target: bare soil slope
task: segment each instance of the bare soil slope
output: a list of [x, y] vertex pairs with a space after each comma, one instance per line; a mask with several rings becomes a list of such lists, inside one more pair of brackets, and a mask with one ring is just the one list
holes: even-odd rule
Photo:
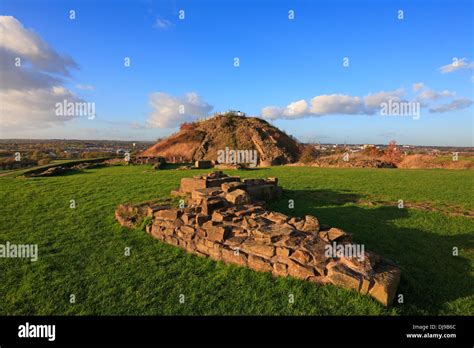
[[217, 116], [207, 120], [182, 125], [179, 132], [159, 142], [143, 152], [143, 156], [163, 156], [168, 162], [175, 161], [217, 160], [219, 150], [223, 150], [227, 147], [231, 150], [257, 150], [259, 164], [283, 164], [295, 162], [300, 154], [300, 145], [293, 139], [267, 122], [259, 118], [231, 115]]

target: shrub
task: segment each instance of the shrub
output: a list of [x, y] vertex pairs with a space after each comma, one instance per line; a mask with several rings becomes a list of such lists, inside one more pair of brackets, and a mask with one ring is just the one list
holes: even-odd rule
[[319, 155], [319, 153], [313, 146], [309, 145], [308, 145], [303, 148], [303, 149], [300, 156], [300, 162], [304, 163], [308, 163], [313, 162]]
[[396, 145], [396, 140], [391, 140], [393, 141], [390, 141], [388, 146], [385, 150], [383, 156], [384, 160], [394, 163], [396, 163], [400, 162], [402, 158], [402, 154], [401, 153], [398, 149]]

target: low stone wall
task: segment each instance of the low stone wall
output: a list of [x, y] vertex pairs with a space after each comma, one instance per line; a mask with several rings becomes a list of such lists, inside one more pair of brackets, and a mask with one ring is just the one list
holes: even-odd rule
[[364, 251], [349, 255], [356, 245], [352, 244], [352, 236], [340, 229], [321, 226], [317, 218], [309, 215], [302, 217], [290, 217], [277, 212], [267, 211], [261, 199], [272, 199], [282, 194], [276, 178], [263, 179], [243, 179], [226, 176], [219, 171], [209, 175], [182, 179], [180, 190], [174, 193], [187, 196], [187, 208], [179, 209], [166, 205], [153, 205], [146, 207], [132, 208], [120, 205], [115, 215], [122, 225], [129, 227], [134, 225], [124, 212], [136, 209], [152, 219], [151, 224], [147, 225], [146, 231], [155, 238], [184, 249], [191, 253], [242, 266], [246, 266], [256, 271], [269, 272], [276, 276], [290, 276], [320, 284], [332, 284], [355, 290], [362, 294], [369, 294], [387, 307], [393, 300], [400, 280], [400, 269], [394, 264], [373, 253]]
[[[280, 198], [282, 191], [280, 186], [279, 188], [277, 178], [259, 179], [242, 179], [237, 176], [229, 176], [224, 174], [220, 171], [213, 171], [215, 172], [205, 175], [197, 175], [192, 178], [182, 178], [180, 188], [178, 191], [173, 191], [172, 194], [182, 196], [188, 196], [195, 191], [202, 193], [202, 195], [206, 195], [214, 190], [220, 190], [226, 193], [238, 189], [245, 190], [250, 196], [252, 200], [275, 200]], [[191, 204], [194, 203], [191, 199]]]

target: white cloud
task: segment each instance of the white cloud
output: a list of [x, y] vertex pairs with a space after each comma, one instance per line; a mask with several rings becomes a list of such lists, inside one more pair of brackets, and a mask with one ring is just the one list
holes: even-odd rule
[[405, 93], [403, 89], [396, 90], [387, 92], [383, 91], [369, 94], [363, 98], [357, 96], [353, 96], [341, 94], [323, 95], [316, 96], [310, 100], [310, 107], [305, 100], [301, 100], [291, 103], [284, 107], [270, 106], [264, 107], [261, 111], [261, 117], [268, 119], [293, 119], [313, 116], [334, 115], [339, 114], [354, 115], [373, 114], [380, 109], [380, 104], [389, 100], [399, 101]]
[[282, 108], [277, 107], [273, 106], [268, 106], [261, 109], [261, 115], [263, 118], [271, 120], [274, 119], [282, 118], [284, 109]]
[[157, 17], [154, 23], [153, 27], [161, 29], [166, 29], [172, 26], [172, 22], [166, 19], [159, 17]]
[[286, 119], [301, 118], [307, 116], [309, 113], [308, 103], [304, 100], [299, 100], [289, 104], [283, 108], [272, 106], [268, 106], [263, 108], [261, 112], [263, 118], [269, 119], [288, 118]]
[[283, 111], [283, 115], [287, 116], [288, 118], [297, 117], [297, 118], [302, 116], [303, 115], [307, 114], [308, 110], [309, 111], [307, 102], [304, 100], [299, 100], [297, 101], [289, 104]]
[[473, 69], [474, 67], [474, 62], [469, 62], [466, 57], [461, 59], [455, 60], [451, 63], [443, 66], [438, 69], [444, 74], [447, 73], [451, 73], [458, 70], [467, 69]]
[[[69, 102], [81, 101], [62, 85], [63, 79], [69, 76], [69, 69], [77, 68], [77, 64], [69, 57], [58, 54], [40, 37], [32, 31], [25, 28], [16, 18], [9, 16], [0, 16], [0, 30], [2, 37], [0, 44], [0, 73], [2, 80], [0, 87], [0, 119], [3, 127], [33, 127], [46, 127], [63, 123], [71, 118], [56, 116], [54, 110], [56, 103], [65, 100]], [[18, 57], [21, 61], [21, 65], [16, 67]]]
[[182, 122], [189, 122], [202, 117], [206, 117], [213, 108], [213, 106], [203, 101], [196, 93], [192, 92], [186, 94], [182, 97], [177, 97], [161, 92], [155, 92], [150, 95], [149, 102], [153, 109], [147, 121], [147, 127], [154, 128], [171, 128], [179, 126]]
[[427, 100], [437, 100], [442, 98], [453, 97], [455, 93], [448, 90], [444, 90], [440, 92], [435, 91], [430, 89], [427, 89], [423, 91], [417, 96], [417, 99], [422, 101]]
[[311, 99], [311, 104], [310, 113], [314, 115], [346, 114], [360, 114], [364, 113], [364, 106], [363, 102], [360, 97], [355, 97], [347, 95], [337, 94], [330, 95], [323, 95], [317, 96]]
[[12, 90], [0, 91], [0, 110], [2, 127], [38, 128], [38, 126], [48, 127], [71, 119], [73, 117], [55, 116], [55, 104], [64, 102], [62, 100], [75, 101], [80, 101], [69, 91], [62, 87], [52, 87], [33, 90]]
[[370, 93], [364, 97], [364, 101], [367, 113], [371, 114], [379, 110], [382, 103], [386, 103], [390, 100], [397, 102], [401, 101], [401, 97], [405, 96], [405, 91], [400, 88], [399, 89], [392, 91], [387, 92], [383, 91], [375, 93]]
[[2, 39], [0, 42], [0, 46], [2, 57], [5, 52], [14, 53], [16, 57], [27, 60], [36, 68], [43, 71], [68, 75], [68, 69], [78, 67], [76, 63], [68, 56], [60, 55], [51, 48], [44, 40], [31, 30], [27, 30], [17, 19], [11, 16], [0, 16], [0, 31], [2, 34]]
[[439, 92], [431, 89], [423, 83], [414, 83], [413, 86], [413, 91], [417, 93], [415, 100], [421, 102], [425, 107], [424, 103], [428, 101], [435, 101], [444, 98], [450, 98], [455, 96], [455, 92], [450, 91], [445, 89]]
[[324, 95], [315, 96], [310, 102], [311, 106], [309, 108], [305, 100], [300, 100], [289, 104], [285, 107], [269, 106], [262, 108], [261, 113], [261, 117], [268, 119], [291, 119], [322, 116], [329, 115], [373, 115], [379, 112], [382, 104], [390, 101], [393, 103], [402, 102], [419, 103], [421, 108], [427, 108], [431, 107], [430, 112], [443, 112], [461, 109], [470, 106], [472, 102], [470, 99], [462, 98], [454, 100], [450, 103], [437, 107], [431, 106], [432, 102], [445, 98], [454, 98], [456, 93], [448, 90], [436, 91], [429, 88], [423, 83], [419, 82], [412, 85], [414, 93], [411, 98], [403, 98], [407, 95], [404, 89], [400, 88], [390, 91], [382, 91], [374, 93], [370, 93], [363, 97], [340, 94]]
[[474, 103], [471, 99], [465, 98], [461, 98], [459, 99], [453, 100], [452, 102], [436, 107], [431, 108], [428, 110], [432, 113], [443, 113], [445, 112], [459, 110], [467, 108], [473, 104]]

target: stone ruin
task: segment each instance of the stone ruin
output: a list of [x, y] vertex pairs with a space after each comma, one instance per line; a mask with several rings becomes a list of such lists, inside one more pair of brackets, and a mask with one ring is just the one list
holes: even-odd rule
[[135, 226], [140, 218], [147, 217], [152, 220], [146, 227], [146, 232], [155, 238], [167, 243], [180, 247], [191, 253], [228, 263], [245, 266], [257, 271], [272, 273], [275, 276], [289, 276], [321, 284], [331, 284], [354, 290], [362, 294], [368, 294], [386, 306], [390, 305], [395, 297], [400, 278], [400, 269], [392, 262], [374, 253], [365, 251], [355, 258], [340, 250], [353, 250], [352, 235], [340, 229], [321, 225], [316, 217], [309, 215], [302, 217], [290, 217], [284, 214], [267, 210], [264, 201], [279, 199], [283, 190], [278, 185], [278, 178], [258, 179], [241, 179], [235, 176], [228, 176], [219, 171], [206, 175], [181, 179], [180, 189], [171, 193], [176, 196], [182, 196], [187, 204], [185, 208], [177, 208], [170, 204], [147, 203], [137, 206], [120, 205], [116, 211], [115, 216], [122, 225], [131, 228]]

